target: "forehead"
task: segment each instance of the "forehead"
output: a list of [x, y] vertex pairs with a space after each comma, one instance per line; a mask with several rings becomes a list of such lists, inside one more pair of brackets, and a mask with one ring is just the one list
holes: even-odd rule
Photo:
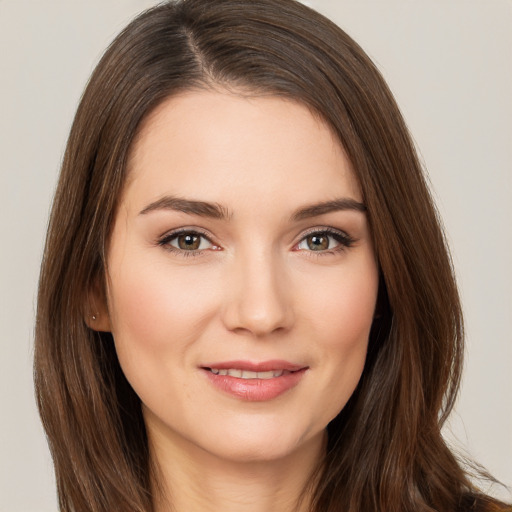
[[128, 165], [129, 181], [124, 194], [138, 201], [153, 199], [165, 194], [181, 195], [219, 202], [238, 203], [241, 196], [253, 196], [255, 205], [278, 200], [283, 205], [291, 200], [307, 202], [330, 199], [344, 195], [360, 200], [360, 190], [349, 161], [340, 143], [326, 123], [307, 107], [297, 102], [273, 96], [250, 96], [221, 91], [189, 91], [169, 98], [156, 108], [144, 121], [132, 146]]

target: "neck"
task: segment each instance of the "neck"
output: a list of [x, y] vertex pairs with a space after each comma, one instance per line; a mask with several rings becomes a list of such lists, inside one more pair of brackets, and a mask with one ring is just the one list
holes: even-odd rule
[[316, 479], [314, 475], [325, 449], [325, 435], [323, 434], [305, 443], [295, 452], [276, 460], [235, 461], [221, 458], [206, 451], [181, 439], [179, 443], [170, 443], [156, 434], [150, 434], [150, 447], [153, 460], [156, 464], [158, 482], [154, 482], [155, 496], [155, 512], [187, 512], [191, 510], [202, 512], [309, 512], [312, 492]]

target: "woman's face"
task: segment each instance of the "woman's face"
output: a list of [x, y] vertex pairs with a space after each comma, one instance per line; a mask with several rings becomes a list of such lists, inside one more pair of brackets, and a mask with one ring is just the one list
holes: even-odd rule
[[342, 409], [353, 392], [362, 373], [377, 295], [378, 272], [359, 187], [343, 150], [326, 125], [299, 103], [272, 97], [247, 97], [212, 91], [194, 91], [171, 98], [157, 108], [144, 123], [131, 151], [128, 179], [114, 225], [108, 256], [107, 309], [99, 319], [99, 327], [112, 331], [121, 368], [141, 400], [148, 434], [181, 449], [199, 449], [230, 460], [270, 460], [295, 452], [310, 441], [322, 439], [327, 424]]

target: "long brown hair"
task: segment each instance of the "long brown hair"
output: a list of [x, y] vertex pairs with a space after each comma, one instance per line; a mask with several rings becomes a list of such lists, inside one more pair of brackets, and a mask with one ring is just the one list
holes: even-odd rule
[[121, 372], [110, 334], [94, 332], [84, 323], [91, 288], [104, 286], [108, 239], [126, 175], [127, 155], [142, 120], [163, 100], [181, 91], [220, 85], [291, 98], [308, 106], [331, 126], [350, 158], [363, 193], [381, 274], [377, 315], [370, 337], [368, 356], [361, 381], [348, 404], [328, 426], [328, 447], [311, 508], [318, 512], [413, 512], [469, 510], [473, 505], [480, 510], [501, 510], [499, 503], [478, 494], [441, 437], [441, 427], [453, 405], [461, 375], [463, 342], [461, 309], [446, 244], [414, 147], [398, 108], [381, 75], [364, 52], [347, 34], [321, 15], [293, 0], [186, 0], [162, 4], [140, 15], [115, 39], [96, 68], [80, 102], [68, 142], [52, 210], [40, 280], [36, 327], [35, 378], [39, 408], [54, 459], [61, 510], [68, 511], [152, 511], [151, 466], [140, 402]]

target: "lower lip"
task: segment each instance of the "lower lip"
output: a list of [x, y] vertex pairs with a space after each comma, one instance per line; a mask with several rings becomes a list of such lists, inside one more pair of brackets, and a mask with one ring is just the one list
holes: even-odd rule
[[218, 389], [230, 395], [243, 400], [250, 401], [267, 401], [276, 398], [297, 385], [305, 374], [306, 368], [300, 370], [269, 379], [245, 379], [229, 376], [224, 376], [215, 374], [208, 370], [204, 370], [211, 383]]

